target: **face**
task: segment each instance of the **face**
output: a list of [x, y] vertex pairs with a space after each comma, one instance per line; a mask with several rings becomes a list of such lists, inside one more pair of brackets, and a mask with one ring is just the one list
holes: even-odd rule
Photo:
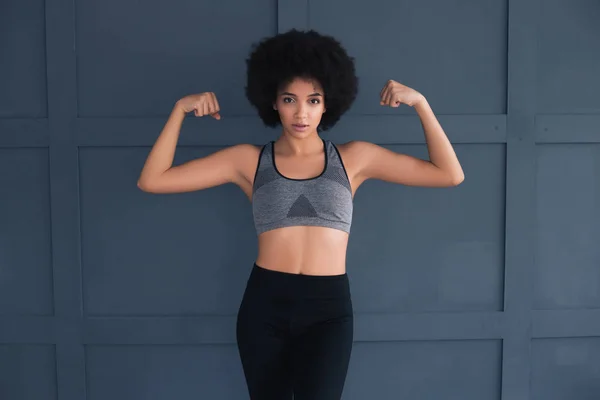
[[279, 91], [274, 107], [279, 113], [282, 124], [286, 133], [295, 137], [301, 138], [316, 134], [322, 115], [325, 111], [324, 102], [324, 93], [322, 88], [317, 81], [309, 81], [301, 79], [296, 79]]

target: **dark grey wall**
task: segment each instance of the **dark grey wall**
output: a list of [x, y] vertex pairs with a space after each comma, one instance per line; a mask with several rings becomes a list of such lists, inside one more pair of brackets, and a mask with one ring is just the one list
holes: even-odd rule
[[125, 0], [4, 0], [0, 8], [0, 248], [0, 398], [8, 400], [247, 398], [234, 338], [235, 314], [256, 250], [250, 205], [240, 189], [229, 185], [202, 192], [172, 195], [151, 195], [136, 189], [139, 171], [175, 100], [189, 93], [214, 90], [221, 103], [223, 120], [187, 118], [176, 155], [178, 163], [239, 142], [265, 143], [279, 133], [263, 128], [244, 97], [244, 59], [253, 41], [290, 28], [312, 28], [337, 36], [356, 58], [362, 89], [354, 107], [328, 137], [337, 142], [361, 138], [421, 157], [427, 156], [420, 124], [412, 109], [380, 108], [377, 95], [387, 79], [395, 79], [425, 93], [455, 146], [467, 180], [457, 188], [425, 189], [369, 181], [358, 191], [348, 261], [356, 312], [356, 341], [345, 393], [345, 399], [422, 399], [583, 400], [600, 398], [600, 80], [600, 3], [594, 0], [330, 1], [289, 0], [136, 2]]

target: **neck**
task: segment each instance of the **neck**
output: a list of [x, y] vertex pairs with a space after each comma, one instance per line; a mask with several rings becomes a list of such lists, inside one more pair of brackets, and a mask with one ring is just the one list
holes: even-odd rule
[[323, 148], [323, 141], [316, 131], [313, 134], [300, 138], [284, 133], [277, 139], [278, 150], [291, 155], [307, 155], [321, 152]]

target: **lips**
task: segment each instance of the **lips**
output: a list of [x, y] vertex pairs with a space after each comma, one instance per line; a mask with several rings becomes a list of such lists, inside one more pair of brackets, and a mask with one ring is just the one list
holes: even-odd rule
[[292, 127], [293, 130], [297, 132], [306, 132], [308, 129], [308, 125], [300, 124], [293, 124]]

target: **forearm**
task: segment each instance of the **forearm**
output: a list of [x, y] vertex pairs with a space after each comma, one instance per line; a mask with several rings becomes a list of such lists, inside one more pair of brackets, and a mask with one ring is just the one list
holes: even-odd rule
[[161, 133], [152, 148], [147, 158], [138, 182], [142, 183], [160, 175], [166, 171], [172, 166], [176, 148], [179, 137], [182, 124], [185, 117], [185, 111], [176, 103]]
[[444, 171], [458, 181], [464, 180], [464, 174], [462, 168], [451, 143], [437, 119], [427, 100], [423, 97], [414, 107], [418, 114], [424, 131], [427, 146], [429, 154], [430, 162], [440, 169]]

